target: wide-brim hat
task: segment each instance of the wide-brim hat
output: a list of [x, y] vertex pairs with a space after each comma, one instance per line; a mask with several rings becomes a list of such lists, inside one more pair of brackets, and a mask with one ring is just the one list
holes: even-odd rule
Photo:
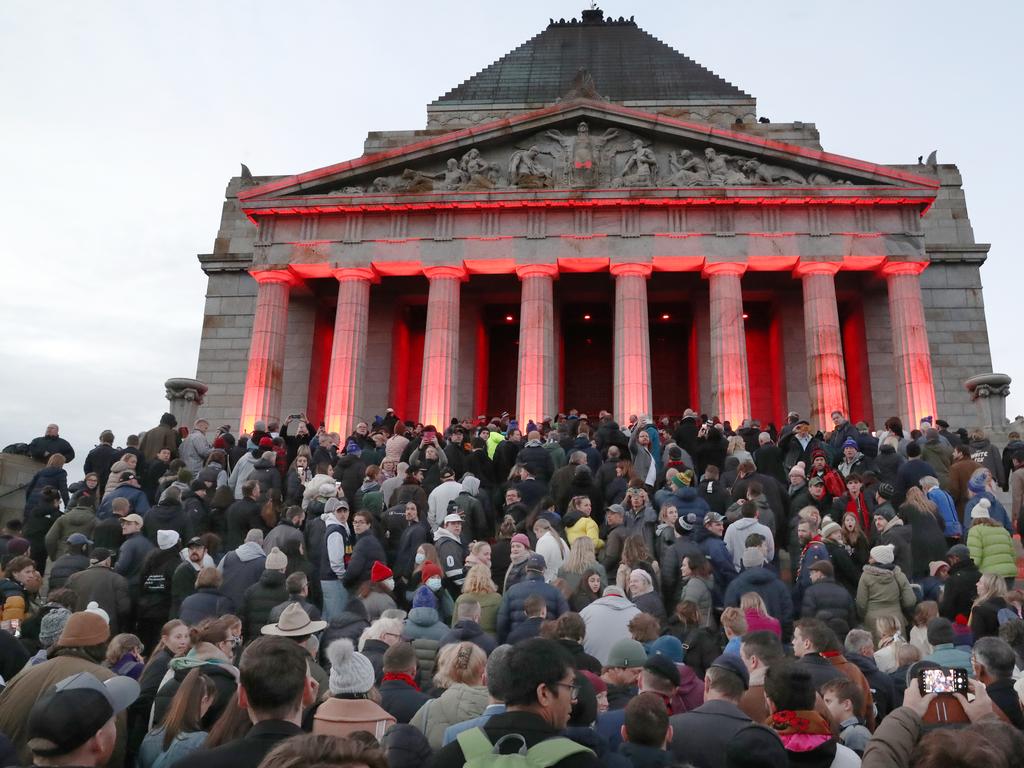
[[294, 637], [311, 635], [321, 631], [327, 627], [328, 623], [322, 620], [312, 620], [299, 603], [290, 603], [284, 610], [276, 624], [269, 624], [262, 627], [261, 634], [266, 635], [285, 637]]

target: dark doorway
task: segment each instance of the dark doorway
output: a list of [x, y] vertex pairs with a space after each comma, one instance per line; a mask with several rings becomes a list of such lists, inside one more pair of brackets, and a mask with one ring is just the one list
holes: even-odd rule
[[613, 337], [611, 305], [594, 303], [565, 305], [562, 314], [562, 370], [564, 374], [564, 395], [562, 409], [576, 408], [582, 413], [594, 415], [601, 409], [613, 410]]
[[487, 406], [485, 412], [489, 414], [499, 414], [505, 411], [515, 414], [517, 405], [518, 366], [519, 360], [519, 307], [511, 305], [507, 306], [492, 306], [487, 307], [484, 313], [484, 320], [488, 339], [487, 368]]
[[415, 421], [419, 419], [420, 394], [426, 321], [426, 305], [407, 305], [396, 312], [392, 366], [392, 401], [399, 417]]
[[654, 418], [664, 414], [675, 416], [680, 416], [690, 403], [690, 356], [687, 352], [691, 342], [692, 319], [680, 311], [681, 305], [677, 302], [671, 305], [651, 305], [649, 315], [652, 393]]
[[759, 420], [762, 425], [782, 423], [785, 408], [783, 375], [784, 369], [779, 319], [771, 302], [744, 302], [745, 336], [748, 367], [748, 383], [751, 407], [751, 418]]
[[870, 385], [870, 373], [868, 367], [868, 353], [863, 302], [858, 296], [856, 299], [839, 303], [839, 316], [850, 413], [848, 415], [851, 422], [864, 421], [871, 426], [874, 422]]

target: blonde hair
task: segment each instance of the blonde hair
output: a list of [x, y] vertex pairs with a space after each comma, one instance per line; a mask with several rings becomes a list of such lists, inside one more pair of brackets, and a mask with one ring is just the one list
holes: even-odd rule
[[928, 498], [920, 487], [914, 486], [907, 490], [906, 497], [906, 503], [914, 507], [923, 513], [937, 515], [938, 511], [937, 505]]
[[470, 686], [482, 686], [487, 659], [485, 652], [476, 644], [469, 642], [460, 642], [447, 645], [442, 648], [438, 656], [438, 670], [434, 678], [434, 683], [440, 688], [448, 688], [455, 684], [460, 683]]
[[727, 454], [731, 455], [738, 451], [746, 451], [746, 444], [744, 438], [738, 435], [733, 436], [728, 438], [727, 445]]
[[134, 649], [138, 649], [141, 655], [143, 648], [143, 643], [136, 635], [128, 633], [123, 633], [117, 635], [110, 640], [106, 650], [105, 661], [105, 666], [111, 667], [115, 664], [127, 653]]
[[766, 604], [760, 594], [756, 592], [747, 592], [742, 595], [740, 599], [739, 608], [744, 611], [749, 610], [755, 611], [759, 616], [768, 617], [769, 615]]
[[490, 569], [482, 563], [478, 563], [470, 568], [465, 579], [462, 592], [463, 594], [476, 593], [482, 593], [495, 594], [498, 590], [492, 578]]
[[931, 619], [938, 617], [939, 613], [938, 602], [931, 600], [920, 602], [914, 612], [913, 619], [914, 625], [921, 627], [926, 626]]
[[742, 635], [746, 633], [747, 629], [747, 622], [743, 612], [740, 608], [730, 607], [724, 610], [721, 617], [720, 622], [723, 628], [727, 628], [735, 635]]
[[994, 573], [984, 573], [978, 581], [977, 588], [978, 595], [972, 607], [983, 603], [990, 599], [997, 597], [1005, 598], [1007, 594], [1007, 589], [1004, 578]]
[[569, 554], [562, 566], [561, 570], [567, 573], [582, 574], [597, 563], [594, 544], [593, 540], [588, 536], [579, 536], [571, 543]]
[[876, 620], [876, 625], [877, 633], [880, 638], [893, 638], [898, 642], [902, 642], [902, 638], [900, 634], [902, 628], [901, 623], [894, 615], [881, 615]]
[[666, 501], [659, 511], [658, 521], [662, 523], [668, 523], [667, 515], [668, 509], [675, 509], [678, 517], [678, 509], [676, 505], [670, 502]]

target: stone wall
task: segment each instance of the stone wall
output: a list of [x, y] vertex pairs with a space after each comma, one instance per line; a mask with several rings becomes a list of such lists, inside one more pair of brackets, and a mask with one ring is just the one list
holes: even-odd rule
[[217, 272], [209, 275], [206, 302], [196, 378], [209, 385], [209, 389], [198, 415], [217, 425], [228, 424], [237, 429], [241, 411], [257, 285], [247, 272]]

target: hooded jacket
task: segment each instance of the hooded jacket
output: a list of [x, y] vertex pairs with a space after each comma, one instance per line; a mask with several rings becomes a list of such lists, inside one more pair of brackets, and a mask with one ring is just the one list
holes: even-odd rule
[[971, 452], [971, 458], [983, 467], [989, 470], [995, 483], [1002, 487], [1006, 484], [1006, 480], [1003, 470], [1003, 466], [998, 449], [994, 447], [989, 439], [985, 438], [979, 440], [972, 440], [968, 445]]
[[725, 607], [738, 607], [743, 594], [754, 592], [761, 596], [765, 603], [769, 615], [776, 618], [785, 626], [794, 619], [794, 608], [790, 591], [774, 571], [764, 566], [743, 569], [730, 584], [725, 592], [724, 603]]
[[498, 637], [502, 642], [515, 627], [526, 620], [525, 603], [528, 597], [535, 594], [543, 596], [547, 607], [547, 619], [556, 619], [569, 611], [568, 603], [558, 588], [544, 582], [542, 574], [528, 571], [525, 580], [507, 589], [498, 612], [497, 623]]
[[906, 620], [904, 612], [912, 609], [916, 604], [917, 598], [906, 576], [898, 566], [886, 566], [868, 564], [864, 568], [857, 592], [856, 605], [864, 626], [871, 631], [877, 643], [879, 638], [876, 626], [876, 619], [882, 616], [892, 616], [900, 623], [901, 632], [905, 631]]
[[80, 533], [90, 538], [97, 522], [96, 517], [92, 509], [87, 507], [74, 507], [59, 517], [58, 517], [45, 536], [46, 549], [51, 560], [56, 560], [68, 552], [67, 538], [74, 533]]
[[477, 717], [482, 714], [490, 699], [485, 686], [470, 686], [460, 683], [455, 683], [443, 692], [440, 697], [427, 701], [413, 717], [410, 723], [422, 731], [433, 749], [440, 749], [443, 745], [444, 732], [450, 726]]
[[606, 663], [609, 652], [617, 641], [630, 638], [628, 626], [633, 617], [641, 613], [640, 609], [624, 596], [614, 593], [602, 597], [592, 602], [579, 613], [587, 627], [583, 645], [586, 652], [598, 660], [602, 665]]
[[775, 547], [774, 538], [771, 530], [756, 518], [747, 518], [741, 517], [731, 524], [725, 532], [723, 540], [731, 556], [734, 567], [737, 572], [742, 566], [742, 556], [747, 537], [751, 534], [759, 534], [765, 537], [767, 550], [767, 562], [773, 562], [775, 554]]
[[258, 581], [264, 569], [264, 564], [266, 557], [260, 545], [255, 542], [248, 542], [241, 545], [226, 555], [218, 566], [222, 573], [223, 579], [221, 590], [236, 606], [241, 606], [247, 589]]
[[239, 670], [227, 661], [219, 649], [208, 643], [201, 643], [184, 656], [173, 658], [168, 666], [173, 677], [160, 687], [153, 702], [152, 719], [154, 723], [161, 723], [171, 702], [188, 673], [194, 669], [199, 669], [214, 682], [217, 692], [213, 703], [201, 721], [202, 726], [208, 730], [217, 720], [236, 693], [239, 676]]
[[189, 519], [180, 503], [161, 503], [149, 509], [144, 518], [143, 532], [155, 545], [157, 541], [157, 531], [162, 530], [170, 530], [177, 531], [180, 535], [182, 542], [186, 542], [192, 537], [193, 533]]
[[240, 609], [240, 617], [243, 623], [243, 629], [245, 637], [251, 640], [259, 636], [263, 626], [269, 623], [269, 616], [272, 609], [288, 599], [288, 591], [285, 585], [285, 574], [280, 571], [265, 569], [256, 583], [247, 588], [244, 594]]

